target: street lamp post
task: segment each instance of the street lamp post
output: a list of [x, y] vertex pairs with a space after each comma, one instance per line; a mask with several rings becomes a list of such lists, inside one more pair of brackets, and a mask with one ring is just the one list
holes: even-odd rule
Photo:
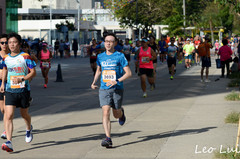
[[78, 21], [78, 33], [80, 30], [80, 0], [76, 0], [76, 1], [78, 4], [78, 18], [77, 23]]

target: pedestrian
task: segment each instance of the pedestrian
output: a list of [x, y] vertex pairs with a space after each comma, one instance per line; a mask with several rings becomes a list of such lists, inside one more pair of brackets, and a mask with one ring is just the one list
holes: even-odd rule
[[44, 88], [47, 88], [48, 80], [48, 73], [51, 67], [52, 52], [47, 49], [47, 43], [43, 43], [42, 45], [42, 49], [39, 54], [39, 57], [38, 57], [40, 60], [41, 61], [40, 66], [43, 78], [44, 78]]
[[223, 45], [219, 50], [218, 55], [220, 55], [221, 67], [222, 67], [221, 70], [221, 76], [219, 77], [224, 78], [225, 68], [226, 65], [227, 73], [227, 78], [229, 77], [230, 73], [230, 62], [232, 62], [232, 56], [231, 58], [232, 53], [233, 53], [231, 49], [228, 45], [228, 41], [227, 39], [223, 39], [222, 41]]
[[[0, 56], [0, 83], [1, 81], [0, 87], [2, 83], [3, 64], [3, 60], [4, 56], [6, 56], [9, 52], [8, 43], [7, 39], [8, 35], [6, 34], [2, 34], [0, 37], [0, 49], [1, 47]], [[4, 125], [6, 125], [5, 122], [4, 118], [5, 110], [5, 97], [4, 93], [1, 92], [0, 95], [0, 108], [1, 112], [3, 115], [3, 121]], [[1, 135], [2, 140], [3, 139], [7, 139], [6, 134], [6, 132], [5, 129]], [[4, 81], [4, 85], [6, 85], [6, 81]]]
[[63, 41], [63, 40], [60, 41], [59, 50], [60, 54], [60, 58], [63, 58], [64, 54], [64, 45], [65, 45]]
[[77, 40], [75, 38], [74, 41], [72, 45], [72, 49], [74, 53], [74, 57], [77, 58], [78, 44]]
[[173, 77], [176, 72], [176, 66], [177, 54], [178, 50], [177, 46], [174, 45], [175, 39], [172, 37], [170, 40], [171, 43], [168, 48], [167, 61], [169, 72], [170, 76], [171, 74], [170, 78], [172, 81], [174, 77]]
[[143, 97], [145, 98], [147, 97], [146, 86], [146, 79], [148, 79], [148, 83], [150, 84], [151, 90], [153, 90], [155, 89], [154, 74], [153, 70], [154, 70], [153, 62], [157, 57], [156, 58], [156, 53], [148, 46], [148, 42], [147, 38], [143, 38], [141, 42], [141, 48], [136, 52], [137, 56], [139, 68], [139, 73], [141, 82], [141, 86], [143, 93]]
[[96, 65], [97, 57], [97, 53], [98, 55], [97, 50], [97, 46], [96, 39], [92, 39], [92, 45], [91, 45], [89, 50], [88, 48], [88, 53], [90, 57], [90, 65], [93, 72], [93, 75], [95, 75], [97, 68], [97, 63]]
[[65, 58], [70, 58], [71, 54], [70, 56], [70, 41], [69, 43], [68, 39], [66, 39], [64, 44]]
[[103, 127], [105, 132], [106, 138], [102, 141], [101, 146], [108, 148], [112, 147], [111, 132], [110, 111], [112, 107], [114, 117], [119, 119], [119, 124], [122, 125], [126, 122], [126, 117], [122, 106], [123, 92], [123, 81], [131, 76], [131, 71], [128, 65], [128, 63], [123, 53], [118, 52], [114, 49], [116, 38], [115, 34], [110, 33], [105, 36], [105, 43], [104, 43], [106, 51], [98, 55], [97, 60], [97, 70], [93, 81], [91, 87], [92, 89], [96, 89], [98, 87], [96, 84], [99, 77], [101, 74], [101, 84], [100, 88], [99, 93], [100, 106], [102, 107], [103, 117], [102, 122], [103, 120]]
[[193, 45], [189, 43], [191, 42], [190, 38], [187, 38], [186, 44], [185, 44], [183, 48], [185, 61], [185, 65], [186, 69], [189, 69], [191, 66], [191, 61], [193, 56], [192, 55], [195, 49]]
[[54, 57], [57, 58], [58, 56], [59, 49], [60, 43], [58, 39], [57, 38], [54, 44]]
[[[208, 80], [209, 71], [209, 67], [211, 67], [211, 61], [210, 52], [210, 48], [213, 48], [212, 43], [211, 45], [210, 40], [206, 35], [205, 38], [204, 42], [202, 42], [199, 46], [199, 51], [198, 49], [199, 55], [201, 58], [202, 63], [201, 74], [201, 82], [204, 82], [204, 80], [203, 76], [205, 68], [206, 68], [206, 73], [205, 71], [206, 77], [205, 82], [210, 82], [209, 78]], [[203, 51], [201, 50], [204, 50], [204, 53], [202, 53]], [[201, 48], [200, 50], [200, 46], [201, 44]]]
[[[36, 69], [35, 71], [36, 64], [31, 58], [29, 54], [20, 51], [21, 43], [21, 36], [15, 33], [8, 34], [8, 44], [11, 52], [3, 58], [3, 65], [2, 84], [0, 90], [3, 93], [5, 90], [5, 111], [4, 118], [6, 134], [7, 138], [7, 142], [2, 144], [2, 150], [9, 152], [13, 151], [12, 141], [13, 125], [14, 112], [15, 108], [20, 108], [21, 115], [24, 120], [26, 124], [26, 131], [25, 140], [28, 144], [32, 141], [33, 137], [32, 132], [33, 128], [31, 124], [31, 117], [28, 112], [30, 104], [29, 105], [30, 91], [29, 79], [33, 78], [36, 74]], [[4, 82], [7, 79], [6, 89], [4, 83]]]

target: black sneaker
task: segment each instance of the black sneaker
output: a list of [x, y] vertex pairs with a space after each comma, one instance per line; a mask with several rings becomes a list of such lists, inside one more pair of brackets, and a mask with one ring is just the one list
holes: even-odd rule
[[106, 138], [102, 140], [101, 146], [108, 148], [112, 148], [112, 142], [111, 138], [106, 137]]
[[126, 121], [126, 117], [124, 113], [124, 109], [122, 107], [122, 112], [123, 114], [121, 118], [119, 118], [119, 123], [121, 126], [124, 125], [125, 121]]

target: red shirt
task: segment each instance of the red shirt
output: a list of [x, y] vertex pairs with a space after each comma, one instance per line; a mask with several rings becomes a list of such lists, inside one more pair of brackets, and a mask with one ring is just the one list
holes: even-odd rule
[[220, 55], [220, 61], [225, 61], [231, 58], [232, 52], [231, 48], [229, 46], [225, 45], [226, 46], [222, 46], [219, 50], [218, 55]]

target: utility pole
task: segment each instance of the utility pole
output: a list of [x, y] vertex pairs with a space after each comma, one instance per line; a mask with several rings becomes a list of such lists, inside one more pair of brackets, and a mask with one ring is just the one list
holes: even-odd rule
[[52, 0], [49, 0], [49, 4], [50, 14], [50, 27], [49, 38], [49, 42], [50, 40], [49, 44], [52, 45], [52, 34], [51, 36], [52, 28]]
[[183, 21], [184, 31], [184, 35], [185, 35], [186, 21], [186, 10], [185, 6], [186, 8], [185, 4], [185, 0], [183, 0], [183, 15], [184, 23]]

